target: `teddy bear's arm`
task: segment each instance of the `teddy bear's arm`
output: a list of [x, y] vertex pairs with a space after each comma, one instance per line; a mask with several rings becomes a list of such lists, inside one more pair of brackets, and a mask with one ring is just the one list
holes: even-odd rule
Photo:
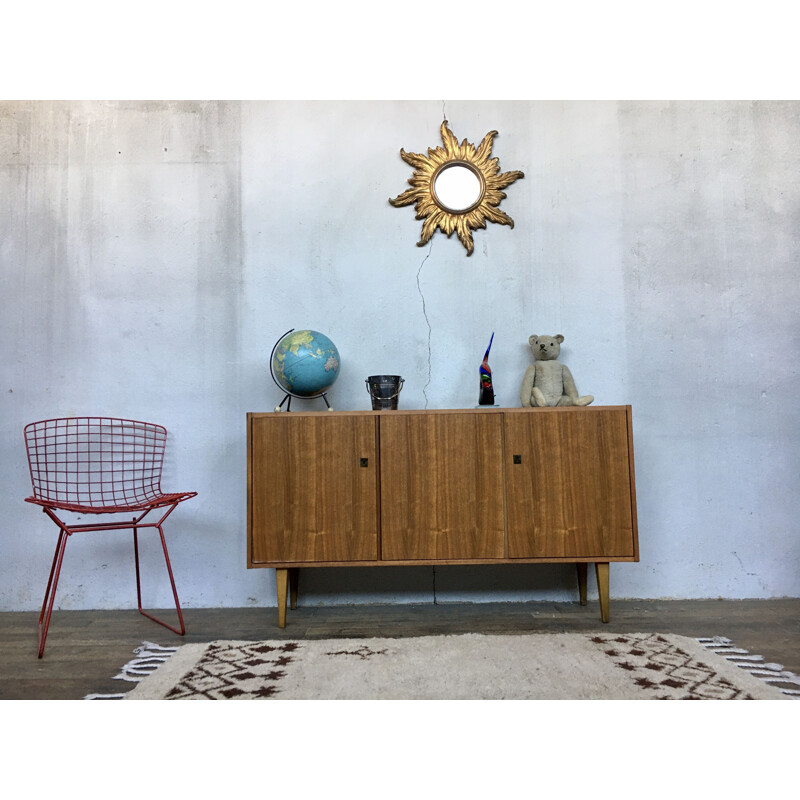
[[523, 379], [520, 391], [520, 399], [522, 407], [531, 407], [534, 405], [532, 401], [532, 392], [535, 376], [535, 365], [530, 365], [526, 370]]

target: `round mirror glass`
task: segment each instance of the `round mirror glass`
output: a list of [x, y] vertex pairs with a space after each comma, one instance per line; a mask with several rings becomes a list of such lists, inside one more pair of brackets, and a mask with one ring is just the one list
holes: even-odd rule
[[446, 167], [439, 172], [434, 179], [433, 186], [435, 197], [439, 204], [449, 211], [460, 212], [466, 211], [478, 203], [482, 194], [482, 184], [477, 174], [471, 169], [461, 164], [455, 164]]

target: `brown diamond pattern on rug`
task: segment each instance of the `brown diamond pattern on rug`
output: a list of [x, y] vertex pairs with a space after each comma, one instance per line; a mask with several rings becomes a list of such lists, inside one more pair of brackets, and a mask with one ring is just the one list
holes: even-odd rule
[[333, 656], [355, 656], [362, 660], [366, 660], [376, 655], [387, 655], [387, 649], [375, 650], [363, 645], [356, 649], [348, 650], [330, 651], [326, 652], [326, 655]]
[[592, 640], [618, 667], [629, 672], [637, 685], [653, 693], [653, 699], [677, 700], [706, 699], [755, 699], [747, 692], [735, 686], [710, 666], [699, 661], [680, 647], [658, 634], [627, 634], [615, 636], [593, 636]]
[[294, 660], [292, 654], [301, 646], [296, 642], [288, 642], [278, 645], [267, 645], [263, 643], [255, 642], [234, 647], [211, 644], [196, 665], [166, 694], [165, 699], [182, 699], [201, 696], [210, 699], [255, 699], [272, 697], [280, 692], [279, 683], [286, 673], [283, 669]]

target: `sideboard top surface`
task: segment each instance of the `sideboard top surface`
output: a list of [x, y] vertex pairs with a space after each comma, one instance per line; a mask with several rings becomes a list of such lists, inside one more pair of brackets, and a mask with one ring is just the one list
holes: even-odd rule
[[454, 409], [431, 409], [341, 410], [319, 410], [283, 411], [247, 412], [248, 417], [276, 416], [289, 415], [293, 417], [308, 416], [358, 415], [364, 416], [405, 415], [499, 413], [545, 414], [552, 413], [560, 414], [567, 413], [587, 414], [602, 411], [611, 411], [628, 410], [632, 407], [627, 405], [611, 406], [594, 405], [583, 407], [546, 407], [542, 408], [502, 407], [485, 407]]

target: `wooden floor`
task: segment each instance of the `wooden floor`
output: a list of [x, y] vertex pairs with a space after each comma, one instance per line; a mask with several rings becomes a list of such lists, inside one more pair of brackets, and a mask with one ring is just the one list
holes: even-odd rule
[[121, 666], [133, 658], [133, 649], [145, 641], [167, 645], [223, 639], [275, 639], [385, 636], [398, 637], [472, 632], [510, 635], [537, 632], [665, 632], [693, 636], [725, 636], [745, 649], [800, 675], [800, 599], [749, 601], [643, 601], [611, 599], [611, 622], [601, 624], [597, 602], [582, 607], [577, 603], [475, 604], [303, 607], [288, 612], [286, 629], [277, 628], [277, 609], [184, 609], [187, 633], [181, 638], [133, 611], [55, 611], [43, 660], [37, 659], [36, 612], [0, 613], [0, 699], [81, 699], [91, 693], [114, 693], [128, 690], [133, 684], [113, 679]]

